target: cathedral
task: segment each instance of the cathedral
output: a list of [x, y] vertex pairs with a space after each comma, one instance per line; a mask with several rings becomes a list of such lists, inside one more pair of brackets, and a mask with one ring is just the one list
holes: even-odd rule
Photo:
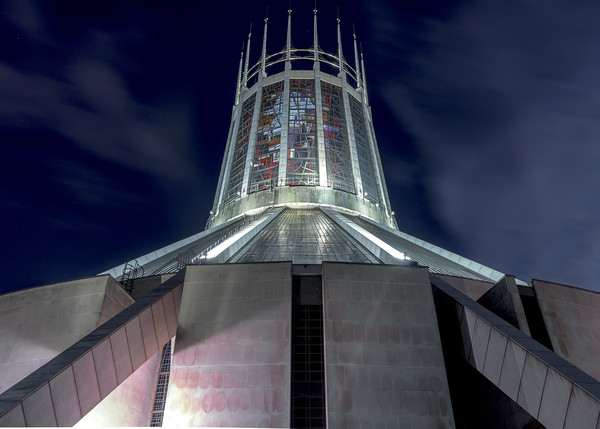
[[318, 15], [314, 10], [313, 46], [300, 49], [292, 45], [292, 10], [288, 11], [285, 49], [267, 53], [268, 19], [263, 22], [261, 57], [254, 63], [250, 61], [251, 33], [240, 58], [233, 109], [212, 211], [203, 231], [90, 277], [18, 291], [0, 296], [0, 375], [0, 426], [168, 426], [294, 428], [600, 428], [600, 294], [562, 284], [514, 278], [400, 231], [389, 199], [371, 111], [363, 56], [355, 40], [343, 55], [341, 21], [337, 19], [337, 52], [326, 52], [319, 46]]

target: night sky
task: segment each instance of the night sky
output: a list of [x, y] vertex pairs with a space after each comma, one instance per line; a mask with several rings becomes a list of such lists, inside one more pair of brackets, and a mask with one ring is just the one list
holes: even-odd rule
[[[253, 21], [252, 64], [259, 59], [266, 4], [258, 2], [214, 2], [82, 1], [14, 1], [0, 2], [0, 138], [1, 292], [92, 275], [203, 230], [212, 204], [229, 126], [241, 48]], [[374, 121], [392, 206], [401, 230], [526, 281], [539, 278], [600, 291], [600, 169], [600, 3], [556, 1], [369, 1], [318, 2], [320, 46], [331, 53], [336, 51], [336, 6], [340, 5], [345, 57], [353, 64], [352, 23], [362, 44]], [[312, 2], [293, 1], [292, 45], [307, 48], [312, 44]], [[269, 4], [269, 53], [284, 48], [287, 2]]]

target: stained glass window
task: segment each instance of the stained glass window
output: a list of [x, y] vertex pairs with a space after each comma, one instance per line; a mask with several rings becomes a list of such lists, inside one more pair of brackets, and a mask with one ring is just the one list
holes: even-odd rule
[[350, 105], [356, 145], [359, 165], [364, 194], [365, 198], [375, 203], [380, 203], [380, 198], [375, 177], [374, 166], [368, 141], [366, 124], [365, 124], [362, 105], [360, 101], [356, 100], [353, 96], [349, 96]]
[[287, 178], [287, 184], [292, 186], [297, 185], [319, 185], [316, 133], [316, 101], [313, 80], [301, 79], [291, 79], [290, 84], [290, 109], [288, 143]]
[[241, 116], [231, 162], [231, 167], [227, 189], [227, 192], [224, 199], [225, 203], [232, 201], [240, 196], [248, 147], [254, 109], [256, 94], [252, 94], [247, 100], [243, 102]]
[[322, 101], [324, 132], [325, 151], [326, 155], [328, 186], [348, 192], [355, 192], [354, 182], [346, 120], [345, 116], [342, 89], [327, 82], [322, 82]]
[[282, 81], [265, 87], [262, 93], [261, 108], [257, 132], [257, 138], [253, 160], [252, 173], [249, 193], [269, 189], [277, 184], [282, 124], [283, 96], [284, 82]]

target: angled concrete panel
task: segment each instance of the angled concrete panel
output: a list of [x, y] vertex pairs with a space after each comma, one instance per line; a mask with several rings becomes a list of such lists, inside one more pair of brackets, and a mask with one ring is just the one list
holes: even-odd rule
[[[431, 275], [433, 286], [448, 299], [454, 300], [456, 305], [448, 307], [456, 311], [457, 326], [455, 328], [466, 344], [471, 343], [471, 347], [460, 348], [464, 359], [479, 370], [474, 357], [483, 355], [484, 341], [477, 341], [477, 327], [488, 323], [491, 332], [490, 341], [497, 341], [497, 335], [506, 337], [506, 344], [500, 378], [490, 367], [480, 372], [533, 417], [547, 427], [561, 427], [559, 422], [564, 421], [564, 428], [584, 428], [595, 429], [598, 423], [598, 417], [600, 410], [600, 386], [599, 382], [493, 313], [472, 300], [436, 276]], [[485, 353], [490, 353], [490, 345], [488, 340]], [[567, 396], [567, 392], [571, 392], [566, 406]]]
[[20, 404], [13, 408], [5, 414], [0, 417], [0, 427], [19, 427], [26, 426], [25, 419], [23, 412], [22, 404]]
[[519, 391], [517, 398], [517, 402], [534, 417], [538, 417], [542, 394], [544, 390], [544, 386], [546, 379], [548, 368], [546, 364], [528, 352], [526, 356]]
[[333, 263], [323, 263], [323, 283], [325, 334], [325, 362], [328, 427], [362, 427], [367, 424], [373, 427], [454, 427], [449, 393], [427, 268]]
[[599, 421], [600, 404], [597, 398], [594, 397], [577, 386], [574, 386], [571, 392], [571, 396], [569, 402], [565, 422], [564, 429], [591, 428], [596, 428]]
[[145, 350], [143, 340], [139, 318], [135, 317], [128, 322], [125, 326], [130, 356], [132, 364], [132, 368], [141, 366], [147, 359]]
[[154, 392], [156, 388], [156, 371], [160, 352], [157, 352], [88, 413], [78, 421], [75, 426], [84, 428], [95, 427], [141, 427], [148, 426], [149, 417], [151, 412]]
[[532, 282], [539, 305], [554, 351], [558, 354], [586, 372], [597, 380], [600, 380], [600, 331], [600, 294], [596, 292], [539, 280], [532, 280]]
[[139, 321], [141, 329], [145, 353], [146, 353], [146, 356], [152, 356], [157, 349], [158, 349], [158, 345], [153, 316], [151, 306], [142, 311], [139, 315]]
[[444, 275], [438, 274], [438, 276], [470, 298], [474, 300], [477, 300], [493, 287], [493, 283], [488, 281], [478, 280], [463, 277], [459, 277], [448, 275]]
[[73, 368], [69, 367], [63, 371], [50, 381], [50, 389], [58, 426], [73, 426], [76, 422], [80, 420], [82, 415], [78, 399]]
[[127, 340], [126, 329], [124, 325], [116, 331], [110, 338], [110, 343], [118, 384], [122, 383], [128, 376], [132, 374], [133, 370], [129, 347]]
[[539, 419], [545, 421], [548, 429], [560, 429], [564, 427], [567, 410], [573, 387], [572, 383], [565, 377], [552, 369], [548, 369], [547, 375], [542, 396], [539, 414]]
[[26, 426], [57, 426], [56, 418], [54, 412], [54, 408], [48, 384], [44, 384], [23, 401], [23, 409], [25, 417]]
[[501, 373], [506, 353], [507, 343], [507, 338], [494, 329], [491, 329], [489, 339], [484, 366], [482, 373], [496, 385], [499, 385]]
[[286, 427], [290, 420], [290, 395], [291, 263], [267, 263], [262, 264], [201, 265], [188, 267], [185, 282], [163, 424], [169, 426]]
[[124, 309], [132, 303], [133, 299], [108, 275], [86, 278], [23, 290], [0, 296], [0, 394], [4, 391], [55, 357], [77, 341], [83, 338], [106, 320]]
[[154, 325], [154, 329], [156, 333], [156, 337], [159, 344], [166, 344], [170, 340], [171, 336], [169, 336], [167, 323], [166, 321], [163, 301], [162, 299], [151, 305], [152, 312]]
[[498, 387], [509, 396], [515, 403], [517, 400], [525, 360], [526, 352], [522, 347], [515, 343], [507, 340], [503, 362], [502, 369], [499, 380]]
[[517, 328], [523, 331], [526, 335], [531, 335], [518, 288], [514, 276], [506, 275], [480, 298], [476, 301], [510, 323]]
[[93, 353], [90, 351], [72, 364], [74, 373], [80, 407], [82, 415], [84, 415], [92, 409], [101, 399], [100, 390], [94, 364]]
[[[55, 426], [57, 421], [73, 423], [77, 416], [77, 403], [82, 416], [85, 415], [113, 391], [129, 369], [135, 370], [139, 367], [128, 361], [126, 350], [132, 347], [124, 342], [127, 332], [126, 325], [131, 326], [131, 337], [135, 337], [136, 327], [141, 331], [139, 317], [142, 313], [149, 314], [152, 321], [151, 306], [158, 302], [164, 307], [161, 301], [163, 296], [182, 284], [184, 276], [182, 272], [174, 276], [89, 334], [8, 390], [0, 396], [0, 422], [18, 422], [22, 413], [25, 425]], [[155, 324], [146, 326], [147, 332], [156, 338]], [[124, 356], [113, 353], [113, 343], [123, 352]], [[153, 356], [163, 344], [156, 344], [156, 349], [150, 350]], [[166, 317], [164, 317], [162, 330], [166, 331]], [[72, 372], [74, 384], [70, 382], [69, 371]], [[121, 375], [117, 378], [117, 364]]]
[[177, 313], [175, 310], [175, 305], [173, 292], [170, 292], [163, 297], [163, 303], [165, 312], [168, 335], [170, 339], [175, 336], [177, 328]]
[[107, 339], [98, 344], [93, 350], [93, 356], [96, 374], [101, 398], [106, 397], [110, 392], [116, 388], [118, 384], [113, 355], [110, 342], [110, 339]]

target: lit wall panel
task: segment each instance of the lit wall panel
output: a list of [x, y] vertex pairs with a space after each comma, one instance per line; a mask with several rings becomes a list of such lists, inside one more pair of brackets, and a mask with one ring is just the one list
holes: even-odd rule
[[323, 263], [323, 277], [325, 328], [325, 356], [328, 427], [362, 427], [365, 423], [372, 427], [426, 427], [447, 428], [454, 427], [454, 422], [429, 276], [426, 268]]
[[289, 425], [291, 297], [291, 263], [271, 263], [204, 266], [188, 266], [181, 306], [163, 425], [171, 426], [283, 427]]
[[0, 296], [0, 393], [4, 391], [47, 362], [100, 325], [131, 304], [133, 300], [110, 276], [105, 275], [48, 285], [36, 288], [27, 289]]
[[532, 280], [533, 285], [550, 339], [555, 352], [571, 362], [598, 380], [600, 380], [600, 332], [600, 294], [591, 291], [538, 280]]

